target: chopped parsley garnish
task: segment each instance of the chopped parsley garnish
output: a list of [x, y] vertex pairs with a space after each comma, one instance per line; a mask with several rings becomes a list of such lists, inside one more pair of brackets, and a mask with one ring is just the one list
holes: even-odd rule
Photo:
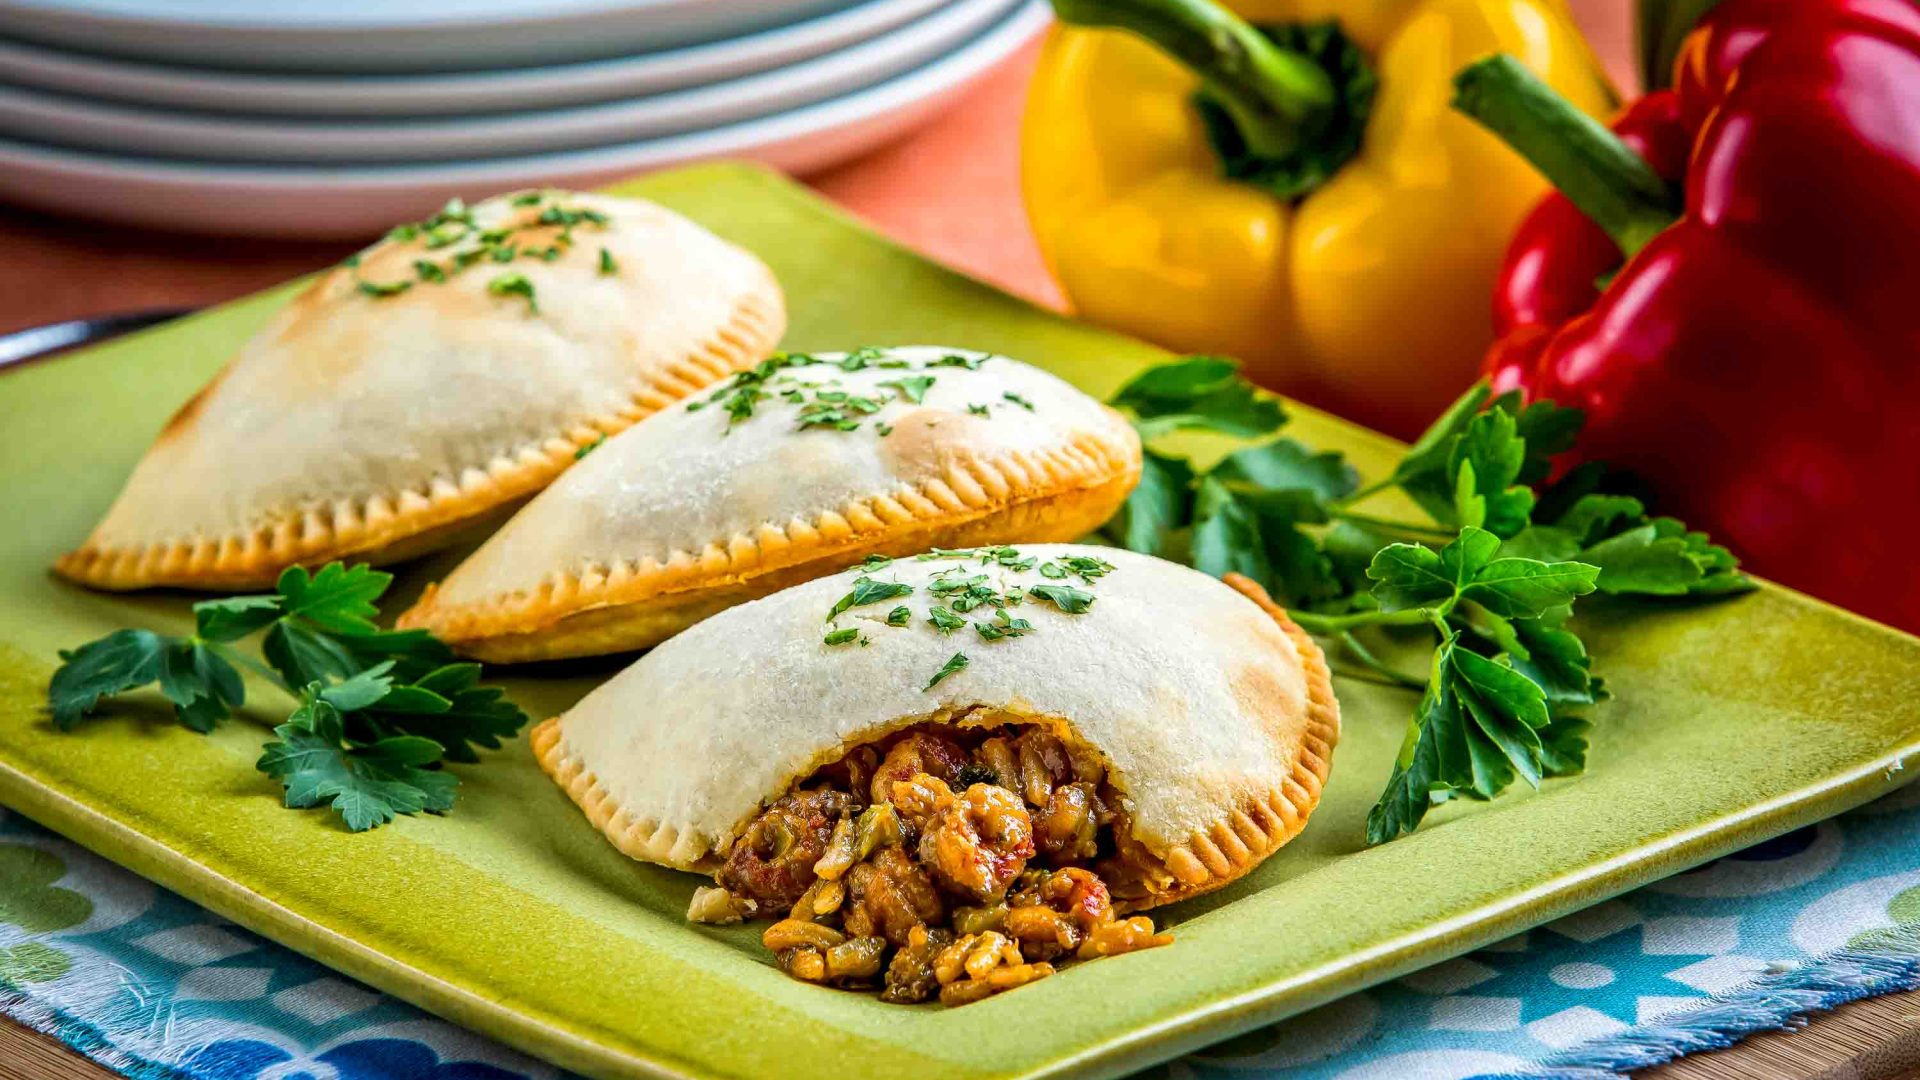
[[[446, 263], [416, 258], [411, 265], [421, 283], [443, 284], [460, 272], [484, 260], [506, 265], [519, 257], [536, 258], [549, 262], [557, 261], [572, 242], [571, 227], [582, 221], [605, 225], [609, 219], [597, 211], [548, 206], [540, 214], [536, 225], [562, 224], [562, 232], [547, 246], [523, 246], [513, 238], [527, 225], [509, 224], [481, 229], [475, 219], [473, 210], [457, 197], [424, 221], [396, 226], [386, 234], [389, 242], [408, 243], [422, 239], [428, 251], [458, 246]], [[528, 300], [529, 310], [538, 313], [532, 286], [519, 275], [500, 275], [488, 283], [489, 292], [497, 296], [518, 295]], [[411, 286], [412, 282], [377, 283], [359, 282], [359, 292], [376, 297], [397, 295]], [[526, 192], [507, 200], [514, 207], [538, 206], [547, 196], [543, 192]], [[600, 255], [601, 274], [616, 272], [611, 255], [603, 248]], [[360, 258], [357, 254], [345, 262], [350, 267], [358, 267]]]
[[615, 275], [618, 271], [618, 266], [614, 256], [608, 248], [602, 246], [599, 250], [598, 263], [600, 275]]
[[983, 564], [990, 561], [1011, 569], [1022, 571], [1032, 569], [1038, 561], [1037, 557], [1029, 556], [1023, 558], [1015, 547], [1002, 547], [997, 549], [990, 549], [981, 555]]
[[594, 440], [577, 448], [574, 453], [574, 458], [577, 462], [597, 449], [607, 441], [607, 435], [603, 432], [596, 436]]
[[879, 421], [875, 421], [875, 429], [878, 435], [883, 438], [889, 436], [894, 429], [892, 425]]
[[923, 692], [928, 691], [941, 682], [966, 668], [970, 662], [964, 653], [955, 653], [929, 681], [923, 688]]
[[[331, 563], [314, 572], [296, 566], [282, 573], [274, 593], [204, 601], [194, 605], [195, 629], [188, 637], [172, 637], [141, 629], [124, 629], [60, 655], [63, 662], [49, 683], [48, 702], [56, 728], [69, 732], [104, 699], [155, 683], [184, 727], [207, 733], [247, 701], [240, 668], [253, 670], [296, 703], [255, 766], [283, 783], [287, 807], [306, 808], [329, 802], [352, 832], [376, 827], [399, 814], [447, 811], [453, 804], [457, 780], [443, 764], [479, 762], [477, 748], [497, 748], [527, 721], [499, 689], [479, 685], [480, 665], [455, 661], [449, 649], [425, 630], [378, 630], [376, 604], [393, 578], [368, 567]], [[260, 660], [241, 654], [237, 643], [260, 634]]]
[[926, 392], [937, 380], [937, 376], [927, 375], [915, 375], [881, 382], [879, 386], [898, 390], [903, 398], [912, 403], [919, 404], [923, 402]]
[[534, 286], [524, 275], [518, 273], [500, 274], [490, 280], [487, 287], [489, 294], [502, 297], [511, 296], [520, 296], [526, 299], [529, 311], [538, 312]]
[[877, 366], [884, 356], [884, 352], [874, 347], [868, 346], [855, 349], [845, 355], [837, 364], [842, 370], [850, 373], [862, 370], [870, 366]]
[[854, 589], [834, 604], [825, 621], [830, 621], [851, 608], [867, 605], [911, 594], [914, 587], [903, 583], [878, 581], [869, 577], [863, 576], [856, 579]]
[[856, 628], [845, 628], [831, 631], [825, 634], [823, 641], [828, 646], [842, 645], [857, 640], [860, 631]]
[[1113, 565], [1097, 557], [1070, 555], [1062, 558], [1061, 562], [1066, 570], [1081, 577], [1083, 581], [1090, 583], [1114, 570]]
[[972, 403], [967, 406], [967, 412], [970, 414], [985, 417], [990, 417], [990, 412], [989, 408], [986, 404]]
[[1026, 591], [1033, 596], [1051, 603], [1063, 612], [1070, 614], [1079, 614], [1088, 610], [1095, 598], [1092, 594], [1069, 586], [1043, 583], [1027, 587]]
[[1010, 617], [1005, 608], [996, 610], [994, 621], [975, 623], [975, 628], [983, 639], [991, 641], [1003, 638], [1016, 638], [1032, 632], [1033, 628], [1027, 620]]
[[875, 553], [867, 555], [856, 567], [870, 572], [884, 568], [894, 561], [891, 557]]
[[886, 617], [887, 625], [895, 627], [903, 627], [909, 624], [911, 616], [911, 612], [908, 606], [903, 604], [897, 606], [890, 611]]
[[574, 208], [552, 205], [545, 208], [537, 218], [537, 223], [543, 225], [558, 225], [569, 227], [585, 222], [603, 226], [609, 222], [608, 216], [599, 211], [586, 208]]
[[967, 621], [945, 607], [936, 605], [929, 609], [929, 623], [942, 632], [947, 633], [960, 629], [967, 625]]
[[856, 417], [870, 415], [883, 408], [883, 403], [875, 399], [849, 394], [843, 391], [816, 391], [814, 401], [803, 406], [797, 417], [797, 429], [828, 428], [844, 431], [854, 430], [861, 423]]
[[1035, 407], [1030, 401], [1018, 394], [1012, 391], [1007, 391], [1002, 394], [1004, 399], [1030, 412], [1035, 411]]
[[932, 368], [945, 367], [959, 367], [968, 370], [978, 370], [985, 361], [991, 358], [990, 354], [983, 354], [971, 357], [960, 354], [949, 354], [929, 363], [925, 366]]

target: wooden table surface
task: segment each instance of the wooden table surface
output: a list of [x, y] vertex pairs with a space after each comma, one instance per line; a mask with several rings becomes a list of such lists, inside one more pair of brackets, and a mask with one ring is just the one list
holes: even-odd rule
[[[908, 139], [810, 181], [816, 188], [903, 242], [1010, 291], [1049, 306], [1060, 307], [1061, 297], [1044, 272], [1020, 208], [1017, 179], [1017, 120], [1035, 53], [1029, 47], [939, 121]], [[329, 264], [346, 254], [351, 246], [184, 237], [102, 226], [0, 207], [0, 244], [9, 254], [0, 264], [0, 333], [62, 319], [165, 307], [200, 306], [230, 299]], [[1757, 1035], [1726, 1051], [1697, 1055], [1639, 1075], [1671, 1080], [1920, 1080], [1920, 991], [1862, 1001], [1816, 1017], [1798, 1032]], [[102, 1080], [115, 1075], [50, 1039], [0, 1018], [0, 1080]], [[1629, 85], [1628, 4], [1615, 0], [1573, 0], [1573, 7], [1617, 81]]]

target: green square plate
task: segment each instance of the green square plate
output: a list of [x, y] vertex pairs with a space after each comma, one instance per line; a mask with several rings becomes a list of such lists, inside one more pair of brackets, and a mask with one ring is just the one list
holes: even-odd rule
[[[84, 537], [160, 424], [291, 291], [282, 289], [155, 331], [0, 377], [0, 716], [0, 801], [246, 926], [402, 998], [560, 1064], [592, 1074], [945, 1078], [1119, 1073], [1324, 1002], [1862, 802], [1890, 789], [1920, 742], [1920, 642], [1774, 587], [1721, 603], [1639, 609], [1630, 634], [1603, 608], [1585, 623], [1616, 699], [1600, 709], [1590, 772], [1484, 805], [1448, 807], [1411, 838], [1362, 851], [1363, 815], [1386, 778], [1410, 702], [1402, 692], [1350, 681], [1341, 687], [1347, 726], [1323, 804], [1302, 837], [1230, 890], [1170, 909], [1175, 946], [1075, 968], [1016, 993], [959, 1010], [900, 1008], [787, 980], [767, 961], [752, 929], [696, 929], [681, 918], [697, 879], [620, 857], [538, 771], [522, 742], [461, 773], [462, 799], [451, 816], [407, 819], [368, 835], [348, 835], [325, 813], [281, 809], [276, 785], [252, 769], [264, 730], [236, 722], [205, 738], [170, 725], [159, 705], [118, 707], [74, 736], [54, 733], [41, 708], [56, 651], [132, 623], [179, 632], [190, 625], [186, 595], [107, 596], [66, 586], [44, 568]], [[762, 253], [783, 280], [792, 313], [791, 348], [932, 342], [994, 350], [1039, 362], [1103, 396], [1160, 351], [1042, 312], [881, 241], [790, 183], [754, 169], [721, 165], [656, 176], [627, 185]], [[536, 718], [559, 711], [621, 665], [607, 660], [510, 678], [506, 685]], [[1298, 408], [1292, 430], [1378, 474], [1398, 450], [1390, 440]], [[402, 574], [402, 599], [453, 564], [445, 555]]]

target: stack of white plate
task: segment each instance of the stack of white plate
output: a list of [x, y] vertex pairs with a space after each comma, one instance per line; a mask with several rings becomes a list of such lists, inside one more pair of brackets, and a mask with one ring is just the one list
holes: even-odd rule
[[131, 224], [216, 233], [338, 238], [363, 236], [426, 211], [453, 195], [472, 196], [532, 183], [583, 186], [662, 166], [718, 157], [747, 157], [801, 174], [849, 159], [925, 121], [1036, 34], [1049, 18], [1045, 0], [0, 0], [0, 199]]

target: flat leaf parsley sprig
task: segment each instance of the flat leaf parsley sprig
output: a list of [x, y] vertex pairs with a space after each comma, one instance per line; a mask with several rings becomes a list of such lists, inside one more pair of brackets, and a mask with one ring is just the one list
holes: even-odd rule
[[[1583, 421], [1579, 411], [1492, 392], [1483, 382], [1458, 400], [1408, 450], [1390, 475], [1366, 487], [1343, 457], [1283, 437], [1229, 453], [1208, 469], [1148, 447], [1141, 482], [1106, 532], [1130, 549], [1187, 561], [1216, 576], [1236, 571], [1258, 581], [1286, 604], [1300, 627], [1331, 640], [1362, 668], [1340, 674], [1420, 690], [1394, 770], [1366, 823], [1369, 844], [1412, 832], [1430, 808], [1455, 798], [1491, 799], [1518, 778], [1530, 784], [1584, 769], [1589, 723], [1577, 713], [1606, 696], [1584, 643], [1568, 623], [1577, 599], [1596, 592], [1624, 596], [1715, 595], [1753, 588], [1730, 552], [1672, 518], [1650, 516], [1641, 500], [1612, 490], [1606, 468], [1589, 463], [1536, 493], [1556, 455], [1572, 447]], [[1245, 438], [1270, 436], [1286, 422], [1278, 402], [1259, 396], [1226, 359], [1194, 357], [1149, 369], [1120, 390], [1112, 402], [1131, 413], [1145, 441], [1184, 429]], [[1382, 662], [1367, 636], [1386, 627], [1425, 627], [1435, 644], [1424, 676]], [[1363, 513], [1355, 505], [1390, 488], [1402, 491], [1427, 519], [1408, 520]]]
[[[329, 801], [351, 831], [361, 831], [419, 811], [444, 812], [452, 806], [458, 780], [439, 765], [478, 762], [477, 748], [497, 748], [528, 720], [497, 688], [479, 686], [480, 664], [455, 662], [449, 649], [425, 630], [381, 631], [373, 622], [392, 575], [333, 562], [313, 574], [297, 566], [282, 573], [274, 593], [195, 603], [195, 632], [185, 638], [126, 628], [65, 653], [49, 687], [49, 706], [55, 726], [70, 732], [107, 697], [154, 684], [172, 704], [178, 722], [204, 734], [245, 702], [241, 668], [249, 669], [295, 698], [297, 704], [255, 766], [283, 783], [287, 807], [307, 808]], [[237, 650], [236, 642], [260, 634], [262, 663]]]

